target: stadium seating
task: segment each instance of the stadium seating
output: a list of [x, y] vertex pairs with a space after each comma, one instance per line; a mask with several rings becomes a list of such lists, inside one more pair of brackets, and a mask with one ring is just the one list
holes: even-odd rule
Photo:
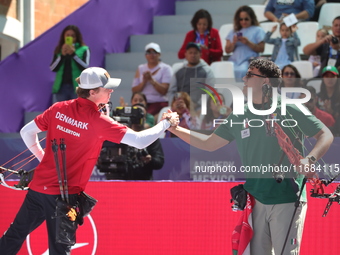
[[302, 79], [308, 79], [313, 78], [313, 67], [311, 62], [309, 61], [295, 61], [290, 64], [294, 65], [296, 67], [300, 74]]
[[175, 73], [183, 66], [183, 62], [177, 62], [172, 65], [172, 69], [173, 73]]
[[264, 5], [260, 5], [252, 4], [248, 6], [251, 7], [254, 11], [257, 18], [258, 22], [262, 22], [267, 20], [267, 19], [264, 15], [264, 11], [266, 6]]
[[215, 78], [230, 78], [234, 79], [235, 78], [234, 73], [234, 63], [230, 61], [222, 61], [218, 62], [213, 62], [211, 65], [212, 70], [214, 74]]
[[308, 81], [306, 85], [307, 86], [311, 86], [315, 88], [316, 92], [317, 93], [321, 92], [320, 91], [322, 80], [320, 79], [315, 79]]
[[224, 57], [225, 55], [229, 55], [231, 54], [227, 54], [224, 49], [225, 49], [226, 41], [226, 39], [225, 39], [228, 34], [233, 28], [233, 24], [231, 23], [227, 24], [223, 24], [219, 29], [219, 34], [221, 39], [223, 52]]
[[329, 26], [328, 27], [332, 26], [332, 22], [334, 18], [340, 15], [340, 3], [326, 3], [322, 5], [320, 12], [319, 19], [318, 18], [319, 27], [322, 28], [325, 26]]
[[304, 22], [301, 22], [297, 24], [298, 29], [297, 32], [296, 32], [300, 39], [301, 43], [301, 44], [298, 48], [298, 52], [299, 54], [303, 54], [303, 48], [308, 44], [312, 43], [316, 41], [316, 35], [317, 31], [319, 28], [319, 23], [317, 22], [311, 22], [313, 21], [307, 22], [308, 21]]

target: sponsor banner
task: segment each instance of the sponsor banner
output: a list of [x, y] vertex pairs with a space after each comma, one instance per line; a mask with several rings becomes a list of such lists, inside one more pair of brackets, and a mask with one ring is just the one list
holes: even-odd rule
[[[102, 181], [100, 182], [90, 182], [87, 187], [86, 192], [97, 199], [98, 203], [91, 214], [91, 218], [86, 219], [84, 225], [79, 227], [77, 234], [77, 242], [72, 251], [72, 255], [112, 254], [123, 255], [157, 254], [168, 255], [204, 255], [209, 254], [220, 255], [231, 254], [231, 234], [242, 212], [232, 212], [230, 198], [230, 188], [238, 184], [234, 182], [126, 182]], [[337, 244], [338, 237], [340, 206], [335, 202], [326, 217], [321, 217], [328, 200], [322, 199], [308, 198], [308, 208], [302, 242], [301, 254], [340, 254]], [[26, 193], [25, 191], [14, 191], [0, 186], [1, 194], [1, 210], [0, 233], [4, 233], [17, 213]], [[47, 255], [48, 248], [45, 225], [43, 224], [31, 234], [20, 250], [19, 255]], [[326, 188], [326, 192], [334, 191], [337, 184], [332, 184]], [[312, 187], [307, 183], [307, 191]], [[319, 233], [315, 242], [315, 233]]]

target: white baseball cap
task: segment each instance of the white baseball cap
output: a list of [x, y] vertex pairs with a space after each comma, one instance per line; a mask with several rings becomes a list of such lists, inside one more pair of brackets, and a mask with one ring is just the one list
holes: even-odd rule
[[160, 46], [156, 43], [152, 42], [148, 44], [145, 46], [145, 51], [149, 50], [147, 49], [152, 49], [156, 51], [157, 53], [161, 53], [161, 51]]
[[117, 78], [110, 78], [110, 76], [108, 72], [104, 69], [99, 67], [91, 67], [82, 71], [80, 75], [80, 82], [79, 87], [83, 89], [92, 89], [100, 87], [103, 87], [109, 89], [113, 89], [117, 88], [120, 84], [121, 83], [121, 79]]

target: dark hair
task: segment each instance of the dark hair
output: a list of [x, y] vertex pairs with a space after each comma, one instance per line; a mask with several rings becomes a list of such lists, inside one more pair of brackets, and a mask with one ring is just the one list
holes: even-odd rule
[[[207, 112], [203, 119], [204, 124], [205, 123], [208, 123], [212, 121], [213, 121], [214, 118], [212, 110], [210, 106], [212, 99], [212, 97], [209, 97], [207, 101]], [[219, 95], [221, 99], [223, 104], [225, 103], [225, 100], [223, 95], [219, 93], [217, 94]]]
[[281, 30], [282, 26], [286, 26], [289, 30], [292, 35], [292, 30], [290, 25], [289, 27], [283, 22], [281, 23], [279, 28], [280, 28]]
[[82, 35], [78, 27], [74, 25], [67, 25], [63, 30], [60, 36], [58, 44], [55, 49], [54, 52], [56, 54], [60, 53], [62, 47], [65, 42], [65, 32], [69, 30], [73, 30], [76, 36], [76, 43], [78, 43], [82, 46], [85, 45], [83, 41]]
[[[322, 82], [320, 87], [320, 91], [318, 96], [323, 100], [330, 98], [328, 96], [328, 94], [326, 88], [326, 86], [323, 79], [322, 78]], [[333, 94], [337, 96], [335, 97], [338, 99], [340, 99], [340, 80], [338, 77], [335, 85], [335, 88]]]
[[194, 48], [201, 52], [201, 48], [200, 45], [194, 42], [189, 42], [186, 46], [186, 50], [191, 49], [189, 48]]
[[256, 59], [252, 61], [251, 60], [249, 67], [249, 69], [257, 68], [261, 74], [266, 76], [266, 77], [270, 78], [271, 83], [273, 87], [278, 87], [282, 80], [280, 68], [273, 62], [269, 60], [265, 59]]
[[193, 30], [196, 30], [197, 28], [197, 24], [199, 20], [199, 19], [206, 18], [208, 22], [208, 31], [210, 31], [212, 27], [213, 22], [210, 14], [207, 10], [203, 9], [199, 9], [194, 15], [191, 21], [191, 24], [193, 28]]
[[147, 100], [145, 94], [141, 92], [134, 92], [131, 97], [131, 102], [132, 100], [133, 99], [135, 95], [139, 95], [142, 96], [146, 103], [147, 103]]
[[316, 89], [312, 86], [306, 86], [306, 88], [309, 92], [310, 91], [312, 97], [315, 97], [316, 95]]
[[338, 16], [334, 18], [332, 22], [332, 25], [335, 20], [340, 20], [340, 16]]
[[129, 101], [132, 101], [135, 95], [139, 95], [143, 98], [146, 103], [145, 107], [147, 107], [147, 99], [144, 93], [140, 92], [134, 92], [131, 97], [131, 100]]
[[251, 25], [255, 26], [259, 26], [259, 22], [258, 21], [255, 13], [253, 9], [250, 7], [246, 5], [239, 7], [235, 13], [234, 18], [234, 30], [235, 32], [241, 30], [242, 28], [239, 21], [239, 17], [241, 12], [246, 12], [249, 16], [251, 20]]
[[190, 95], [186, 92], [177, 92], [175, 96], [173, 97], [170, 107], [172, 108], [173, 103], [179, 98], [182, 98], [187, 108], [190, 109], [191, 101]]
[[[295, 81], [294, 87], [303, 87], [304, 84], [302, 83], [301, 79], [301, 75], [298, 70], [294, 65], [290, 64], [287, 65], [282, 68], [282, 76], [284, 72], [284, 71], [286, 68], [290, 68], [293, 69], [293, 70], [295, 74], [295, 78], [298, 78]], [[281, 87], [284, 86], [284, 82], [282, 82], [281, 85]]]
[[294, 65], [290, 64], [287, 65], [282, 68], [282, 75], [283, 73], [285, 68], [289, 67], [289, 68], [293, 69], [293, 70], [295, 73], [295, 77], [297, 78], [301, 78], [301, 76], [298, 70]]

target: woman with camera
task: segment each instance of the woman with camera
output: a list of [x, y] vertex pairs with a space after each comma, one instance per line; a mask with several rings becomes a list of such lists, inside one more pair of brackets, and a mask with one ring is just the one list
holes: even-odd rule
[[[143, 105], [146, 110], [147, 108], [147, 100], [145, 94], [144, 94], [141, 92], [136, 92], [132, 94], [131, 99], [131, 105], [133, 106], [137, 104], [139, 104]], [[144, 126], [145, 129], [154, 126], [155, 122], [155, 119], [153, 115], [146, 112]], [[125, 102], [125, 101], [123, 97], [120, 97], [120, 106], [124, 107], [129, 105]]]
[[225, 49], [226, 53], [233, 53], [230, 57], [228, 61], [232, 61], [234, 64], [235, 80], [241, 82], [247, 71], [249, 63], [250, 58], [258, 57], [260, 52], [264, 51], [264, 41], [265, 34], [264, 30], [260, 27], [256, 16], [252, 8], [248, 6], [241, 6], [236, 12], [234, 16], [234, 29], [230, 31], [226, 38], [226, 44]]

